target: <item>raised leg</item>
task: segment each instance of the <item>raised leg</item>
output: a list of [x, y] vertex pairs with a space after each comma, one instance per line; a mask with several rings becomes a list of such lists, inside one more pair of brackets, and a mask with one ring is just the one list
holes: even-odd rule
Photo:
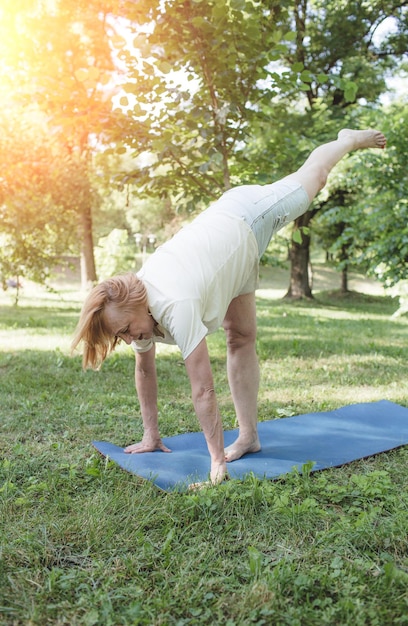
[[229, 384], [239, 426], [239, 435], [235, 442], [225, 449], [226, 462], [236, 460], [246, 453], [259, 451], [261, 447], [257, 431], [257, 404], [259, 385], [259, 366], [256, 351], [256, 315], [255, 292], [236, 297], [229, 306], [223, 325], [227, 340], [227, 371]]
[[381, 131], [371, 129], [367, 130], [358, 130], [344, 129], [339, 132], [337, 140], [322, 145], [313, 150], [309, 157], [301, 167], [295, 172], [287, 177], [294, 179], [301, 183], [312, 201], [319, 191], [325, 186], [328, 175], [335, 165], [348, 153], [358, 149], [375, 148], [384, 149], [386, 144], [386, 139]]

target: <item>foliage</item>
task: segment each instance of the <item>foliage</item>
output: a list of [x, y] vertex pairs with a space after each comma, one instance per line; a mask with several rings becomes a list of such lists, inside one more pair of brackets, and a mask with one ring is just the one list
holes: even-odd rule
[[271, 63], [280, 59], [293, 36], [288, 27], [288, 4], [271, 2], [266, 6], [260, 3], [238, 2], [215, 2], [177, 2], [149, 5], [144, 21], [152, 20], [153, 28], [142, 33], [129, 12], [129, 28], [136, 36], [132, 53], [122, 44], [121, 58], [128, 64], [127, 81], [123, 87], [126, 94], [120, 102], [129, 109], [118, 128], [117, 141], [121, 138], [136, 156], [150, 155], [150, 160], [144, 164], [140, 161], [137, 168], [126, 175], [126, 180], [133, 180], [147, 194], [170, 198], [179, 208], [185, 204], [191, 209], [219, 196], [222, 191], [242, 180], [246, 170], [245, 144], [259, 113], [261, 102], [271, 103], [275, 95], [286, 93], [301, 81], [299, 73], [288, 70], [281, 78], [271, 68]]
[[95, 250], [95, 256], [99, 275], [101, 280], [111, 277], [115, 274], [127, 271], [135, 270], [135, 264], [136, 251], [135, 241], [130, 239], [127, 231], [122, 229], [113, 229], [108, 236], [100, 239]]
[[[310, 140], [333, 138], [333, 128], [337, 129], [346, 109], [362, 100], [374, 103], [385, 89], [385, 73], [397, 64], [407, 49], [404, 45], [403, 26], [406, 15], [404, 4], [377, 2], [372, 3], [270, 2], [266, 3], [212, 1], [144, 3], [128, 13], [130, 33], [134, 35], [133, 48], [129, 49], [124, 38], [118, 42], [120, 59], [127, 65], [126, 83], [122, 86], [126, 95], [119, 101], [126, 110], [115, 137], [145, 161], [139, 160], [134, 172], [126, 172], [126, 180], [134, 180], [148, 195], [169, 196], [180, 207], [185, 200], [208, 201], [233, 184], [243, 182], [260, 182], [293, 171], [313, 145]], [[376, 31], [390, 15], [401, 28], [398, 43], [389, 35], [376, 40]]]
[[[46, 116], [48, 132], [59, 142], [62, 151], [47, 163], [49, 168], [69, 154], [77, 170], [65, 197], [72, 200], [69, 209], [77, 213], [77, 224], [75, 230], [71, 229], [80, 240], [83, 259], [82, 267], [86, 269], [84, 280], [96, 280], [93, 256], [92, 221], [93, 200], [95, 195], [89, 187], [91, 178], [92, 164], [90, 155], [114, 120], [110, 100], [114, 87], [112, 80], [117, 69], [113, 61], [109, 38], [114, 35], [114, 26], [108, 23], [104, 2], [97, 0], [86, 2], [52, 0], [46, 3], [30, 1], [22, 3], [4, 2], [0, 12], [0, 60], [2, 75], [0, 91], [5, 97], [7, 115], [24, 115], [27, 108], [33, 104]], [[35, 162], [35, 149], [27, 145], [26, 161]], [[78, 183], [88, 193], [76, 196]], [[60, 209], [55, 207], [54, 213]]]
[[[292, 54], [287, 60], [303, 64], [303, 77], [309, 107], [312, 108], [321, 98], [337, 117], [341, 117], [341, 111], [363, 98], [373, 104], [386, 89], [385, 76], [388, 71], [399, 64], [403, 56], [407, 54], [407, 38], [405, 26], [407, 18], [405, 2], [396, 3], [387, 1], [377, 0], [367, 3], [359, 0], [347, 1], [301, 1], [295, 0], [293, 4], [294, 26], [296, 33]], [[399, 37], [395, 38], [385, 29], [383, 36], [376, 36], [385, 22], [392, 17], [394, 25], [399, 27]]]
[[[0, 466], [0, 624], [26, 625], [162, 624], [281, 624], [381, 626], [406, 623], [408, 504], [407, 452], [405, 448], [321, 473], [311, 473], [310, 465], [277, 481], [261, 481], [249, 475], [244, 481], [232, 480], [216, 488], [189, 494], [166, 494], [93, 453], [90, 440], [103, 439], [126, 443], [141, 435], [134, 392], [134, 359], [128, 346], [119, 349], [98, 372], [82, 372], [79, 358], [68, 357], [69, 341], [78, 316], [79, 302], [64, 301], [23, 299], [21, 309], [0, 306], [1, 461]], [[389, 298], [355, 295], [343, 298], [328, 292], [312, 304], [258, 300], [259, 346], [262, 374], [260, 417], [264, 419], [313, 411], [330, 410], [344, 404], [385, 398], [406, 405], [408, 372], [405, 354], [407, 319], [388, 320], [394, 305]], [[161, 429], [165, 436], [199, 429], [193, 414], [186, 374], [178, 355], [169, 351], [159, 357]], [[222, 333], [209, 338], [217, 388], [226, 428], [234, 427], [234, 417], [225, 378], [225, 347]]]
[[[371, 211], [368, 211], [366, 226], [366, 239], [367, 243], [363, 256], [364, 261], [369, 262], [371, 273], [378, 276], [385, 284], [392, 286], [408, 277], [408, 188], [406, 176], [408, 161], [406, 146], [408, 137], [408, 101], [399, 101], [385, 109], [384, 128], [388, 138], [388, 147], [381, 167], [374, 176], [374, 171], [368, 170], [368, 179], [373, 188], [375, 196], [374, 200], [370, 199]], [[364, 206], [367, 213], [367, 197]]]
[[[164, 2], [113, 0], [108, 3], [98, 0], [58, 0], [13, 2], [5, 0], [0, 8], [0, 92], [7, 118], [17, 118], [33, 107], [46, 116], [47, 133], [60, 148], [46, 164], [50, 172], [55, 168], [51, 187], [61, 184], [65, 211], [77, 217], [78, 223], [65, 231], [79, 240], [86, 280], [96, 280], [93, 259], [93, 236], [106, 236], [113, 227], [130, 229], [130, 221], [144, 221], [142, 208], [129, 217], [118, 211], [111, 185], [131, 188], [131, 206], [141, 208], [140, 199], [149, 199], [149, 217], [160, 229], [165, 222], [180, 219], [175, 213], [199, 210], [229, 186], [239, 183], [266, 182], [294, 170], [314, 145], [332, 137], [344, 118], [358, 120], [360, 108], [372, 107], [385, 88], [385, 78], [405, 57], [407, 49], [406, 3], [387, 0], [336, 2], [295, 0], [256, 2], [249, 0], [171, 0]], [[59, 243], [46, 227], [34, 247], [59, 253]], [[53, 191], [47, 188], [41, 201], [47, 204], [50, 221], [62, 222], [61, 202], [47, 202]], [[106, 208], [114, 206], [118, 222], [113, 225], [107, 211], [98, 211], [98, 190], [109, 187]], [[37, 151], [25, 142], [24, 148], [30, 171], [36, 168]], [[125, 162], [123, 175], [115, 178], [112, 171], [119, 163], [113, 157], [119, 153]], [[393, 28], [379, 39], [377, 34], [389, 19]], [[64, 176], [64, 167], [69, 161], [70, 176]], [[303, 226], [308, 228], [313, 214], [309, 214]], [[39, 199], [39, 187], [31, 192]], [[62, 182], [56, 183], [59, 169]], [[44, 278], [40, 269], [36, 279]]]
[[327, 192], [321, 196], [321, 206], [326, 210], [319, 216], [316, 232], [326, 244], [328, 250], [337, 257], [340, 269], [357, 263], [371, 275], [376, 276], [388, 286], [392, 286], [408, 277], [408, 233], [407, 220], [408, 216], [406, 170], [408, 166], [406, 152], [408, 114], [408, 105], [402, 99], [384, 107], [384, 114], [381, 119], [375, 113], [365, 117], [364, 124], [381, 126], [387, 137], [387, 147], [384, 152], [361, 155], [357, 153], [340, 165], [332, 179]]
[[49, 276], [57, 258], [76, 248], [76, 215], [73, 206], [89, 201], [90, 190], [79, 164], [57, 139], [49, 136], [47, 126], [42, 115], [35, 109], [18, 119], [11, 116], [10, 112], [0, 120], [0, 149], [3, 156], [0, 189], [0, 275], [3, 281], [12, 276], [44, 283]]
[[115, 68], [111, 54], [109, 35], [114, 36], [114, 26], [107, 23], [105, 3], [98, 0], [83, 1], [52, 0], [48, 3], [29, 0], [25, 3], [16, 3], [6, 0], [1, 12], [2, 56], [2, 89], [9, 92], [9, 101], [16, 106], [35, 102], [48, 117], [49, 125], [54, 127], [52, 131], [62, 133], [68, 146], [81, 151], [87, 146], [91, 133], [99, 137], [112, 120], [109, 100], [113, 89], [112, 79]]
[[[214, 0], [144, 4], [137, 9], [137, 18], [129, 11], [129, 31], [135, 35], [131, 51], [122, 40], [120, 56], [129, 69], [120, 104], [127, 109], [113, 138], [118, 142], [123, 138], [122, 152], [129, 148], [137, 158], [135, 170], [124, 173], [124, 181], [137, 185], [137, 193], [166, 198], [178, 210], [198, 211], [232, 184], [265, 183], [294, 171], [316, 144], [335, 137], [340, 126], [354, 117], [364, 104], [375, 105], [386, 88], [386, 75], [397, 67], [407, 51], [405, 3], [382, 2], [315, 2], [258, 3]], [[300, 246], [294, 239], [291, 251], [293, 288], [299, 276], [305, 279], [297, 291], [307, 296], [308, 241], [306, 237]], [[314, 214], [313, 210], [297, 221], [295, 231], [310, 227]], [[398, 29], [377, 37], [383, 24], [390, 18]], [[140, 29], [143, 10], [151, 21], [151, 28]]]
[[[386, 89], [385, 78], [390, 69], [398, 66], [407, 53], [406, 21], [407, 15], [405, 3], [361, 2], [319, 2], [294, 2], [294, 12], [296, 35], [291, 56], [287, 61], [296, 61], [294, 68], [303, 66], [302, 76], [304, 81], [307, 106], [307, 114], [300, 118], [302, 135], [320, 137], [320, 142], [333, 138], [339, 127], [358, 127], [358, 120], [368, 103], [371, 107]], [[290, 252], [291, 262], [291, 279], [287, 297], [295, 298], [312, 296], [308, 281], [309, 247], [308, 239], [304, 238], [301, 245], [293, 239]], [[342, 238], [337, 243], [344, 276], [348, 265], [349, 252], [342, 228]], [[317, 213], [314, 208], [295, 221], [295, 233], [302, 227], [310, 228], [312, 221]], [[392, 26], [398, 25], [398, 44], [388, 33], [379, 35], [381, 28], [392, 17]], [[333, 203], [324, 203], [318, 197], [318, 205], [330, 207]]]

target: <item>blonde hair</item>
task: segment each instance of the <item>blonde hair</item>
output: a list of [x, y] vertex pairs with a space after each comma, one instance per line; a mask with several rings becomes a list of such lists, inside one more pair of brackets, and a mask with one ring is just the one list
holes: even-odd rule
[[119, 310], [131, 312], [135, 306], [144, 305], [148, 308], [146, 288], [143, 283], [136, 275], [129, 273], [108, 279], [95, 286], [91, 291], [84, 302], [78, 323], [74, 335], [71, 346], [72, 353], [81, 341], [84, 343], [83, 360], [83, 368], [98, 369], [105, 359], [115, 348], [120, 338], [111, 335], [106, 327], [104, 319], [104, 310], [106, 305], [111, 303], [116, 305]]

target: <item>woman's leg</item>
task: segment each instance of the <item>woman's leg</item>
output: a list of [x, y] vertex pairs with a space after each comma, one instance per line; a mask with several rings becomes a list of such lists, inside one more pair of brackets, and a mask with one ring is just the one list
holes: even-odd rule
[[227, 340], [227, 369], [228, 379], [239, 427], [239, 435], [235, 442], [224, 450], [226, 461], [234, 461], [249, 452], [256, 452], [260, 450], [260, 444], [257, 431], [257, 404], [259, 385], [259, 368], [256, 350], [256, 313], [255, 292], [235, 297], [229, 307], [223, 325]]
[[322, 145], [313, 150], [309, 157], [301, 167], [295, 172], [286, 178], [298, 181], [303, 187], [312, 201], [319, 191], [325, 186], [328, 175], [335, 165], [348, 153], [357, 149], [376, 148], [385, 149], [386, 139], [382, 132], [377, 130], [356, 130], [344, 129], [339, 132], [337, 140]]
[[[321, 145], [313, 151], [302, 166], [295, 172], [269, 185], [253, 185], [237, 187], [227, 192], [225, 200], [228, 194], [227, 210], [239, 217], [243, 217], [254, 233], [258, 245], [259, 257], [264, 253], [273, 235], [280, 229], [306, 212], [311, 202], [326, 183], [327, 176], [336, 164], [350, 151], [366, 148], [384, 148], [386, 143], [384, 135], [379, 130], [353, 130], [345, 129], [339, 132], [337, 140]], [[217, 210], [215, 203], [209, 210]]]

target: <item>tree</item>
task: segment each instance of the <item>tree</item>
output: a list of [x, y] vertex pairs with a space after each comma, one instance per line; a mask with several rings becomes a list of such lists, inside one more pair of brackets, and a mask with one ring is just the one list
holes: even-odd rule
[[139, 160], [135, 169], [126, 175], [125, 181], [137, 185], [137, 192], [169, 199], [179, 207], [192, 211], [216, 198], [232, 185], [244, 181], [254, 169], [246, 153], [248, 138], [257, 124], [267, 123], [261, 104], [270, 103], [276, 94], [291, 91], [300, 83], [298, 73], [288, 70], [282, 77], [272, 70], [271, 64], [281, 57], [292, 34], [287, 32], [288, 15], [287, 4], [280, 2], [253, 3], [242, 0], [204, 2], [188, 0], [182, 2], [150, 3], [143, 20], [154, 25], [143, 34], [129, 12], [129, 30], [136, 36], [134, 50], [121, 49], [121, 57], [128, 65], [127, 82], [122, 86], [127, 95], [120, 100], [121, 105], [129, 108], [113, 138], [124, 143]]
[[[139, 159], [148, 153], [150, 160], [139, 160], [134, 171], [126, 174], [126, 182], [137, 184], [138, 192], [168, 198], [181, 209], [198, 210], [233, 184], [270, 180], [296, 168], [315, 144], [332, 138], [340, 120], [352, 120], [364, 99], [373, 104], [386, 88], [385, 75], [406, 51], [406, 38], [403, 27], [406, 21], [405, 3], [378, 0], [371, 3], [300, 0], [254, 3], [243, 0], [169, 1], [164, 3], [143, 4], [137, 18], [153, 26], [141, 34], [131, 10], [128, 14], [130, 31], [136, 35], [133, 52], [122, 46], [122, 59], [129, 67], [121, 105], [128, 108], [114, 139], [125, 143]], [[302, 239], [293, 239], [291, 251], [291, 282], [287, 296], [295, 298], [312, 296], [308, 280], [309, 241], [308, 230], [316, 212], [314, 208], [296, 221], [295, 232], [303, 232]], [[378, 44], [374, 36], [377, 29], [391, 15], [400, 27], [397, 35], [387, 36]]]
[[4, 286], [8, 277], [15, 277], [18, 285], [20, 278], [32, 279], [37, 282], [45, 282], [49, 275], [58, 255], [66, 254], [76, 243], [75, 229], [76, 221], [72, 197], [78, 202], [80, 197], [88, 193], [88, 188], [83, 185], [84, 181], [83, 176], [77, 174], [76, 165], [71, 156], [59, 143], [57, 139], [49, 135], [43, 116], [35, 109], [25, 115], [14, 118], [10, 113], [0, 119], [0, 150], [2, 155], [2, 169], [0, 181], [0, 275]]
[[[108, 143], [113, 150], [134, 157], [134, 164], [123, 176], [122, 184], [132, 184], [139, 197], [158, 198], [172, 216], [174, 207], [187, 212], [199, 209], [234, 184], [268, 181], [296, 168], [313, 145], [331, 137], [334, 122], [357, 115], [362, 97], [372, 104], [384, 89], [384, 76], [406, 52], [406, 1], [392, 4], [390, 0], [359, 1], [278, 0], [167, 0], [163, 1], [91, 0], [24, 0], [23, 4], [4, 0], [0, 15], [0, 60], [3, 92], [14, 111], [33, 103], [46, 114], [48, 131], [57, 138], [75, 173], [75, 180], [82, 176], [81, 195], [67, 193], [80, 225], [84, 284], [96, 279], [93, 255], [93, 210], [95, 203], [93, 172], [95, 157]], [[295, 232], [303, 232], [304, 239], [295, 238], [291, 251], [293, 278], [288, 295], [299, 297], [307, 294], [308, 230], [314, 210], [296, 224]], [[392, 15], [398, 27], [378, 44], [373, 36], [380, 23]], [[116, 96], [120, 106], [112, 113], [111, 100], [121, 76], [123, 93]]]
[[408, 139], [408, 101], [397, 101], [384, 109], [383, 124], [388, 140], [388, 145], [382, 159], [378, 159], [375, 168], [365, 164], [360, 166], [360, 184], [366, 191], [360, 199], [359, 210], [364, 217], [363, 226], [364, 239], [361, 245], [360, 262], [365, 263], [370, 274], [382, 280], [386, 286], [392, 286], [408, 278], [408, 187], [406, 174], [408, 166], [408, 156], [406, 148]]
[[92, 154], [103, 140], [103, 133], [115, 122], [111, 110], [112, 80], [117, 70], [109, 40], [115, 36], [115, 21], [109, 18], [108, 10], [120, 12], [120, 2], [111, 2], [109, 7], [101, 0], [51, 0], [46, 3], [29, 0], [23, 3], [15, 3], [6, 0], [1, 11], [1, 27], [0, 37], [3, 90], [9, 93], [9, 108], [16, 111], [34, 102], [47, 117], [47, 124], [50, 132], [59, 138], [60, 145], [64, 145], [63, 156], [69, 153], [71, 165], [75, 163], [76, 177], [82, 174], [82, 190], [88, 186], [88, 191], [80, 195], [71, 207], [78, 215], [78, 231], [81, 244], [82, 276], [84, 285], [96, 279], [93, 251], [92, 216], [93, 193], [89, 186], [92, 163]]
[[406, 172], [408, 164], [406, 150], [408, 135], [408, 105], [406, 101], [399, 100], [382, 108], [381, 112], [371, 113], [363, 119], [366, 125], [376, 125], [380, 117], [382, 127], [387, 137], [387, 149], [382, 152], [374, 151], [363, 154], [355, 153], [338, 167], [325, 195], [320, 199], [325, 209], [317, 220], [317, 233], [326, 242], [326, 246], [339, 262], [340, 269], [345, 273], [350, 264], [359, 264], [363, 271], [383, 281], [386, 286], [394, 286], [400, 281], [408, 279], [408, 213]]
[[[396, 67], [408, 50], [408, 39], [406, 26], [408, 17], [406, 2], [389, 2], [375, 1], [367, 3], [356, 0], [352, 2], [296, 0], [293, 4], [293, 12], [296, 37], [291, 53], [286, 60], [295, 69], [302, 70], [301, 76], [304, 84], [306, 106], [309, 112], [305, 116], [304, 134], [310, 137], [312, 132], [321, 141], [332, 137], [327, 133], [340, 121], [353, 124], [363, 100], [374, 104], [386, 89], [385, 75], [392, 69]], [[311, 297], [311, 291], [308, 280], [309, 241], [306, 235], [300, 243], [293, 239], [290, 253], [291, 261], [291, 275], [290, 286], [286, 296], [290, 298]], [[375, 35], [380, 26], [392, 16], [397, 27], [377, 43]], [[309, 228], [317, 210], [313, 209], [296, 221], [295, 230]]]
[[349, 216], [355, 208], [357, 201], [357, 194], [350, 188], [349, 181], [345, 181], [344, 186], [331, 192], [326, 200], [321, 201], [318, 206], [319, 210], [324, 207], [324, 211], [321, 210], [318, 217], [313, 230], [323, 244], [331, 263], [335, 264], [336, 268], [341, 271], [341, 292], [346, 294], [349, 290], [348, 285], [348, 271], [351, 264], [356, 261], [354, 256], [355, 246], [354, 232], [350, 225], [354, 218]]

